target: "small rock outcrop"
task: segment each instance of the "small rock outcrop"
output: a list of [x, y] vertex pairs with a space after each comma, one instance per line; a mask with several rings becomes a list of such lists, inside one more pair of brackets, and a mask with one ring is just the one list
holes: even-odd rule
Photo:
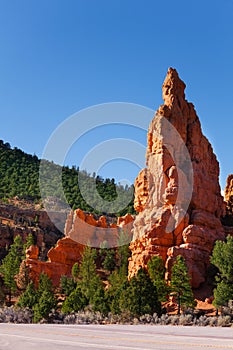
[[224, 240], [225, 234], [220, 219], [224, 212], [224, 203], [219, 184], [219, 165], [210, 143], [202, 133], [200, 122], [192, 103], [187, 102], [185, 98], [185, 84], [179, 77], [175, 69], [170, 68], [163, 85], [163, 97], [164, 103], [158, 110], [149, 127], [146, 159], [147, 167], [140, 172], [135, 182], [135, 209], [139, 212], [133, 224], [133, 239], [130, 246], [132, 256], [129, 261], [129, 278], [133, 276], [141, 266], [147, 268], [148, 261], [155, 255], [160, 255], [163, 259], [168, 271], [168, 278], [173, 263], [178, 255], [183, 255], [186, 260], [191, 278], [193, 288], [197, 288], [205, 281], [207, 268], [209, 264], [209, 259], [215, 240]]
[[226, 214], [222, 220], [223, 226], [224, 224], [224, 229], [227, 237], [227, 235], [229, 235], [233, 236], [233, 174], [229, 174], [227, 178], [226, 185], [225, 189], [224, 194], [226, 205]]
[[226, 185], [225, 190], [224, 196], [225, 195], [226, 206], [226, 210], [228, 215], [233, 215], [233, 174], [231, 174], [227, 177], [227, 181]]
[[55, 247], [50, 249], [48, 253], [48, 261], [42, 261], [38, 259], [38, 246], [32, 246], [27, 250], [26, 255], [26, 259], [21, 265], [25, 264], [28, 268], [30, 281], [32, 279], [37, 286], [39, 279], [41, 273], [46, 273], [51, 280], [54, 286], [59, 286], [61, 276], [64, 275], [70, 276], [73, 264], [81, 261], [82, 253], [84, 249], [84, 246], [78, 243], [67, 237], [64, 237], [58, 241]]

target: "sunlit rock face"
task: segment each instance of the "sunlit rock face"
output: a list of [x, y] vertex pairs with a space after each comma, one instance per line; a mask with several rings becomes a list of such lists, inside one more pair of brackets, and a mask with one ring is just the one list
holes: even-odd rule
[[86, 213], [80, 209], [73, 211], [72, 209], [66, 220], [65, 229], [64, 228], [65, 235], [62, 239], [58, 240], [57, 244], [48, 251], [47, 257], [47, 261], [41, 261], [39, 258], [39, 250], [37, 246], [31, 246], [26, 253], [26, 258], [22, 265], [26, 264], [28, 266], [30, 279], [34, 281], [37, 286], [39, 279], [41, 273], [46, 273], [51, 279], [54, 286], [59, 286], [61, 275], [71, 276], [72, 268], [76, 261], [79, 265], [82, 260], [82, 256], [86, 245], [89, 245], [94, 248], [100, 248], [102, 244], [106, 244], [106, 247], [115, 248], [120, 244], [125, 244], [118, 241], [123, 230], [124, 234], [125, 243], [129, 243], [132, 237], [131, 232], [134, 217], [129, 214], [118, 218], [117, 223], [110, 223], [108, 218], [104, 216], [100, 216], [97, 220], [91, 213]]
[[219, 165], [210, 143], [202, 133], [200, 122], [192, 103], [187, 102], [185, 98], [185, 84], [179, 77], [175, 69], [170, 68], [165, 79], [162, 89], [164, 103], [157, 111], [149, 127], [146, 160], [147, 167], [140, 172], [135, 182], [135, 209], [139, 212], [133, 224], [133, 239], [130, 246], [132, 256], [129, 262], [129, 278], [133, 276], [141, 266], [147, 268], [148, 261], [155, 255], [159, 255], [163, 258], [168, 271], [167, 276], [169, 279], [172, 264], [178, 255], [184, 255], [192, 281], [192, 287], [197, 288], [205, 280], [209, 259], [214, 243], [218, 239], [224, 240], [225, 234], [220, 219], [224, 212], [224, 203], [219, 184]]

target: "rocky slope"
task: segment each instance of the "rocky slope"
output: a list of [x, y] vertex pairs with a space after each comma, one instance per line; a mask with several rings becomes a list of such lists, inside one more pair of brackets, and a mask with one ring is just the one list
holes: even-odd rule
[[147, 168], [141, 171], [135, 182], [135, 209], [139, 212], [133, 224], [133, 240], [130, 246], [132, 257], [129, 262], [129, 277], [133, 276], [141, 266], [146, 268], [148, 262], [153, 255], [161, 255], [168, 270], [168, 279], [171, 266], [178, 255], [183, 255], [187, 263], [194, 288], [198, 288], [205, 279], [210, 256], [214, 243], [217, 239], [224, 240], [225, 234], [220, 219], [224, 214], [225, 207], [219, 184], [219, 165], [210, 143], [202, 133], [200, 122], [193, 105], [185, 100], [185, 84], [179, 77], [175, 69], [170, 68], [168, 72], [162, 88], [164, 104], [158, 110], [149, 127], [146, 159], [147, 163]]
[[[29, 202], [13, 199], [7, 204], [0, 201], [0, 237], [1, 235], [0, 244], [0, 260], [2, 260], [6, 254], [6, 248], [12, 244], [15, 236], [20, 235], [25, 243], [25, 241], [29, 233], [33, 235], [35, 243], [39, 249], [38, 253], [41, 260], [46, 259], [48, 250], [55, 245], [58, 240], [64, 236], [55, 226], [50, 220], [45, 210], [39, 209], [39, 206]], [[61, 220], [61, 214], [54, 212], [54, 220]]]

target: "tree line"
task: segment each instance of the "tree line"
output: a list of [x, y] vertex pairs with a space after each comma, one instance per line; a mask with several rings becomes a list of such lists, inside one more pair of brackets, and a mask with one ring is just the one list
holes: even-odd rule
[[[190, 279], [185, 261], [182, 256], [178, 256], [172, 268], [170, 283], [165, 280], [165, 268], [161, 257], [155, 256], [148, 262], [148, 270], [140, 268], [135, 276], [128, 280], [128, 260], [130, 253], [128, 245], [120, 246], [116, 250], [103, 247], [97, 250], [87, 246], [84, 250], [81, 263], [74, 263], [71, 276], [61, 276], [59, 288], [54, 288], [47, 274], [41, 273], [38, 287], [29, 279], [27, 267], [24, 263], [26, 249], [34, 243], [32, 235], [28, 235], [27, 241], [24, 245], [20, 236], [16, 236], [9, 250], [0, 267], [0, 272], [3, 282], [0, 292], [1, 303], [10, 304], [12, 296], [17, 296], [17, 307], [32, 309], [34, 323], [47, 318], [52, 309], [56, 309], [64, 314], [68, 314], [89, 308], [94, 311], [98, 311], [105, 315], [109, 313], [120, 315], [130, 314], [136, 317], [146, 314], [152, 314], [156, 313], [160, 316], [163, 311], [162, 305], [171, 295], [178, 306], [178, 315], [183, 310], [195, 308], [196, 304], [190, 283]], [[62, 304], [58, 303], [57, 295], [64, 295]], [[104, 273], [104, 278], [100, 276], [96, 261]], [[225, 243], [228, 248], [230, 240]], [[223, 302], [216, 298], [218, 304]], [[225, 303], [230, 294], [224, 299]]]
[[[135, 213], [133, 205], [133, 186], [122, 186], [115, 183], [115, 179], [104, 179], [94, 173], [91, 175], [84, 170], [80, 171], [78, 167], [74, 166], [70, 167], [66, 166], [62, 167], [51, 162], [47, 161], [43, 161], [43, 166], [44, 178], [48, 178], [49, 187], [45, 189], [48, 196], [61, 198], [61, 189], [59, 185], [59, 178], [58, 174], [62, 171], [62, 185], [66, 200], [73, 209], [79, 208], [86, 211], [96, 214], [104, 214], [99, 211], [94, 202], [90, 204], [86, 202], [85, 198], [91, 198], [92, 194], [90, 184], [94, 184], [100, 197], [108, 202], [108, 212], [114, 212], [114, 201], [119, 194], [122, 198], [122, 202], [127, 202], [126, 206], [114, 214], [122, 216], [128, 213]], [[9, 143], [5, 143], [0, 139], [0, 197], [3, 201], [16, 196], [22, 199], [28, 199], [37, 203], [41, 201], [41, 196], [39, 182], [39, 172], [41, 160], [35, 155], [31, 155], [24, 152], [16, 147], [12, 149]], [[82, 191], [80, 191], [79, 181], [83, 182]]]

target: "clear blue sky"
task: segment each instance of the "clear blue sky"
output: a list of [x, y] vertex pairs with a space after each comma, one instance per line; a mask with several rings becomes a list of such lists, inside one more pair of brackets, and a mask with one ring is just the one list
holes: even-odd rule
[[[221, 186], [225, 186], [226, 175], [233, 172], [233, 21], [233, 0], [198, 0], [194, 1], [174, 0], [161, 1], [147, 0], [0, 0], [0, 115], [1, 119], [0, 138], [25, 151], [40, 156], [49, 137], [55, 128], [70, 115], [84, 108], [100, 103], [116, 101], [136, 103], [156, 110], [161, 103], [161, 86], [169, 66], [175, 67], [187, 85], [186, 94], [187, 98], [194, 103], [202, 124], [203, 131], [212, 143], [221, 167]], [[119, 164], [105, 169], [102, 175], [119, 178], [125, 167]], [[132, 168], [132, 179], [139, 169]], [[82, 148], [88, 147], [88, 143], [83, 143]]]

